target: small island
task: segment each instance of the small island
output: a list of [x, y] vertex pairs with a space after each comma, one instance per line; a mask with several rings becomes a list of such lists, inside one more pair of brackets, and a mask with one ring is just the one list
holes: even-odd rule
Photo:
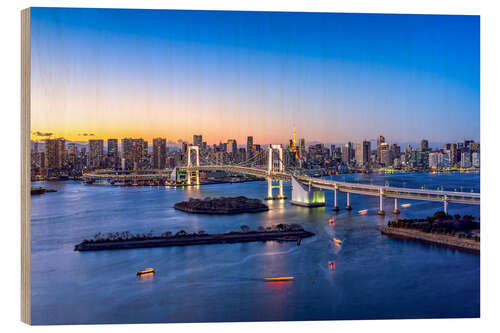
[[226, 197], [197, 199], [191, 198], [187, 201], [179, 202], [174, 205], [175, 209], [190, 213], [205, 214], [229, 214], [252, 213], [256, 213], [270, 210], [268, 206], [262, 203], [261, 200], [257, 199], [248, 198], [244, 196], [240, 196], [236, 197]]
[[248, 226], [244, 225], [241, 226], [241, 232], [234, 231], [221, 234], [208, 234], [202, 230], [196, 233], [188, 233], [182, 230], [174, 234], [171, 232], [165, 232], [160, 235], [156, 236], [151, 233], [145, 234], [132, 234], [127, 231], [125, 232], [109, 233], [106, 237], [100, 233], [96, 234], [92, 240], [85, 240], [75, 246], [74, 251], [91, 251], [142, 248], [181, 246], [195, 245], [235, 243], [265, 241], [295, 241], [299, 245], [302, 238], [312, 237], [315, 234], [305, 230], [299, 224], [277, 224], [279, 225], [264, 227], [260, 226], [257, 230], [250, 230]]
[[480, 252], [480, 223], [474, 220], [474, 217], [466, 215], [462, 217], [457, 214], [453, 216], [448, 215], [442, 211], [438, 211], [432, 216], [422, 219], [400, 219], [396, 221], [389, 221], [386, 227], [381, 228], [381, 233], [388, 236], [396, 238], [411, 239], [424, 242], [448, 247], [479, 254]]
[[42, 187], [32, 186], [31, 189], [31, 195], [38, 195], [51, 192], [57, 192], [57, 190], [51, 189], [47, 189]]

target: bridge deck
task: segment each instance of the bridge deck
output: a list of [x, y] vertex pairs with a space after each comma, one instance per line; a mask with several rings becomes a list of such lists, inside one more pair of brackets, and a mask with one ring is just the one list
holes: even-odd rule
[[[294, 175], [302, 183], [326, 190], [334, 190], [364, 195], [378, 196], [382, 195], [388, 198], [401, 198], [415, 200], [434, 201], [441, 202], [446, 201], [467, 204], [480, 204], [480, 193], [459, 192], [424, 189], [405, 188], [355, 183], [330, 180], [301, 175]], [[258, 168], [227, 165], [207, 165], [205, 166], [195, 166], [188, 168], [193, 171], [225, 171], [252, 175], [265, 178], [270, 177], [275, 180], [291, 181], [292, 174], [285, 172], [272, 172], [270, 175], [266, 170]], [[96, 180], [101, 179], [124, 180], [130, 179], [143, 180], [151, 180], [168, 177], [170, 173], [163, 170], [161, 172], [146, 174], [124, 174], [118, 175], [102, 173], [90, 173], [83, 176], [84, 180]]]

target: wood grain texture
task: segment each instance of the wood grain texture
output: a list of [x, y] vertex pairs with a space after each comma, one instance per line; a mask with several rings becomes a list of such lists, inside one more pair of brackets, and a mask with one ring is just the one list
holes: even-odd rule
[[30, 253], [30, 184], [30, 129], [31, 83], [31, 72], [30, 23], [30, 8], [21, 11], [21, 321], [30, 324], [31, 322], [31, 308]]

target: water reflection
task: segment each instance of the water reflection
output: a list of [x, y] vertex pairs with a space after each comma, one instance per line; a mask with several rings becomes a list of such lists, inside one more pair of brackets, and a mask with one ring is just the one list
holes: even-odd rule
[[[34, 323], [178, 322], [262, 320], [302, 320], [435, 317], [475, 317], [479, 315], [479, 256], [408, 241], [393, 240], [381, 235], [379, 228], [389, 220], [427, 216], [442, 208], [440, 203], [407, 200], [412, 206], [402, 207], [400, 216], [377, 216], [378, 198], [352, 194], [350, 199], [353, 211], [332, 212], [333, 194], [327, 193], [327, 206], [318, 208], [293, 207], [287, 199], [268, 202], [270, 210], [263, 213], [226, 216], [205, 216], [189, 214], [173, 210], [173, 204], [191, 197], [246, 196], [261, 199], [267, 193], [266, 182], [234, 184], [221, 184], [188, 188], [91, 186], [70, 181], [39, 184], [59, 191], [32, 198], [32, 311]], [[227, 232], [247, 224], [252, 230], [280, 223], [296, 223], [315, 233], [314, 237], [302, 239], [300, 246], [293, 242], [263, 242], [80, 253], [72, 251], [75, 244], [100, 232], [104, 233], [128, 230], [132, 233], [179, 231], [196, 232], [202, 229], [208, 233]], [[432, 184], [446, 188], [463, 186], [479, 193], [479, 175], [412, 175], [405, 178], [399, 174], [364, 176], [354, 174], [341, 176], [348, 180], [383, 182], [388, 179], [395, 186], [404, 182], [413, 187]], [[479, 216], [479, 207], [451, 203], [449, 210], [451, 214]], [[158, 274], [152, 278], [136, 279], [133, 274], [142, 267], [156, 267]], [[263, 277], [294, 276], [294, 282], [276, 284], [263, 282]], [[389, 213], [393, 208], [393, 200], [384, 200], [384, 209]], [[338, 196], [338, 207], [346, 207], [346, 197]], [[285, 183], [285, 194], [290, 198], [290, 185]], [[334, 246], [333, 237], [342, 240], [341, 246]], [[331, 261], [336, 262], [334, 271], [327, 265]], [[358, 211], [367, 209], [367, 213], [361, 216]], [[328, 222], [333, 217], [335, 221], [333, 225]]]

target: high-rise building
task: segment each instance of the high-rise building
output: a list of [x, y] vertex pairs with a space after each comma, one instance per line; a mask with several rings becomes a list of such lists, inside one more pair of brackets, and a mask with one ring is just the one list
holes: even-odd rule
[[371, 152], [371, 145], [370, 141], [363, 141], [356, 144], [356, 154], [355, 156], [357, 165], [361, 167], [366, 167], [368, 166]]
[[450, 154], [450, 161], [451, 165], [456, 165], [454, 164], [458, 163], [458, 147], [456, 143], [452, 144], [450, 144], [450, 150], [449, 148]]
[[429, 144], [428, 140], [424, 139], [421, 140], [421, 145], [420, 150], [423, 151], [428, 151], [429, 149]]
[[104, 158], [104, 147], [103, 140], [89, 140], [89, 150], [88, 167], [91, 168], [100, 168], [102, 165]]
[[348, 142], [348, 143], [341, 147], [341, 156], [342, 160], [345, 164], [349, 164], [354, 158], [354, 153], [353, 144], [350, 142]]
[[203, 143], [202, 135], [193, 135], [193, 144], [194, 146], [198, 146], [201, 151], [202, 148], [202, 141]]
[[142, 163], [147, 155], [147, 141], [145, 141], [141, 138], [137, 139], [129, 138], [123, 138], [122, 141], [122, 168], [125, 168], [126, 170], [139, 169]]
[[300, 158], [304, 157], [306, 153], [306, 143], [304, 138], [300, 138], [302, 139], [299, 139], [299, 151], [298, 153]]
[[118, 139], [108, 139], [107, 142], [107, 150], [108, 156], [118, 156], [119, 152], [118, 143]]
[[380, 164], [381, 160], [381, 158], [380, 147], [382, 143], [385, 143], [385, 137], [382, 135], [380, 135], [377, 139], [377, 160]]
[[55, 139], [45, 139], [44, 144], [45, 142], [45, 168], [49, 169], [53, 169], [57, 170], [62, 168], [63, 164], [63, 159], [65, 152], [65, 139], [61, 138]]
[[153, 168], [156, 169], [164, 169], [166, 166], [166, 155], [167, 151], [166, 146], [166, 139], [164, 138], [154, 138], [153, 141]]
[[443, 164], [443, 156], [444, 154], [440, 152], [432, 152], [430, 153], [429, 154], [429, 168], [436, 169], [441, 168]]
[[472, 155], [472, 166], [475, 168], [480, 168], [480, 153], [478, 152], [473, 152]]
[[401, 149], [399, 145], [395, 144], [391, 144], [390, 146], [390, 150], [392, 155], [392, 158], [399, 158], [401, 154]]
[[227, 142], [227, 152], [232, 154], [236, 154], [237, 152], [237, 143], [235, 139], [229, 139]]
[[467, 151], [461, 153], [461, 157], [460, 164], [461, 168], [470, 168], [472, 165], [471, 157], [471, 153]]
[[118, 168], [119, 166], [119, 156], [118, 139], [108, 139], [107, 142], [107, 158], [108, 162], [107, 163], [108, 167], [114, 168]]
[[253, 136], [248, 136], [247, 139], [247, 158], [252, 158], [253, 156]]
[[378, 148], [379, 154], [379, 161], [381, 165], [386, 166], [390, 166], [393, 164], [391, 151], [390, 151], [388, 143], [384, 142], [382, 142]]

